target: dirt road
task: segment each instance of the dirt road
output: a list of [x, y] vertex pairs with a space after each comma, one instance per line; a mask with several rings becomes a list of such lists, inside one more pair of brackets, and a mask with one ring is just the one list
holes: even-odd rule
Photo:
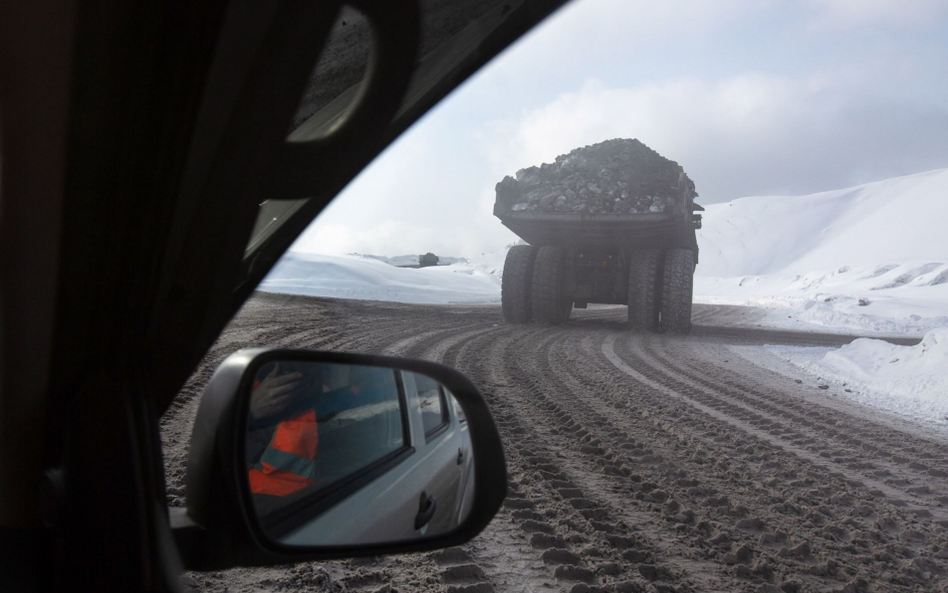
[[484, 533], [467, 545], [440, 552], [364, 560], [187, 575], [187, 583], [211, 591], [590, 591], [948, 591], [948, 440], [846, 402], [805, 376], [766, 369], [735, 353], [729, 346], [780, 343], [825, 345], [847, 343], [851, 337], [727, 327], [745, 313], [726, 307], [695, 307], [695, 333], [687, 338], [630, 334], [622, 328], [623, 308], [576, 310], [568, 323], [558, 328], [504, 325], [498, 306], [423, 306], [260, 295], [249, 302], [220, 339], [162, 421], [170, 502], [183, 505], [183, 478], [188, 440], [201, 389], [218, 363], [236, 348], [253, 345], [345, 350], [427, 358], [448, 364], [469, 375], [487, 398], [505, 441], [511, 490], [505, 506]]

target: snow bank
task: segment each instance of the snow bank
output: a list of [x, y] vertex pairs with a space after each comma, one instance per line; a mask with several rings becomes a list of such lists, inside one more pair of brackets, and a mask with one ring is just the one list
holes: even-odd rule
[[[419, 263], [419, 258], [421, 254], [412, 254], [393, 256], [376, 255], [372, 254], [350, 253], [349, 255], [362, 258], [375, 259], [391, 265], [400, 267], [405, 266], [412, 266]], [[439, 261], [438, 265], [448, 265], [463, 262], [464, 258], [445, 256], [439, 256]]]
[[470, 303], [494, 303], [500, 301], [500, 276], [496, 273], [489, 257], [474, 263], [467, 262], [417, 269], [394, 267], [377, 259], [355, 256], [332, 256], [287, 252], [258, 287], [260, 291], [299, 294], [314, 296], [427, 304]]
[[[804, 330], [813, 327], [870, 333], [923, 335], [927, 330], [948, 325], [948, 237], [943, 228], [948, 216], [948, 168], [807, 196], [749, 197], [707, 207], [698, 239], [701, 250], [695, 281], [696, 302], [753, 305], [767, 310], [763, 324]], [[288, 253], [261, 284], [261, 290], [333, 297], [420, 303], [476, 303], [499, 302], [501, 276], [506, 249], [443, 266], [416, 270], [395, 268], [386, 264], [412, 263], [418, 256], [329, 256]]]
[[803, 196], [749, 197], [707, 207], [698, 240], [701, 251], [695, 282], [696, 301], [763, 306], [772, 312], [766, 323], [787, 328], [810, 324], [869, 332], [922, 334], [930, 328], [948, 325], [948, 236], [944, 231], [944, 222], [948, 217], [948, 168], [872, 183], [846, 189]]
[[927, 332], [921, 342], [914, 346], [897, 346], [881, 340], [863, 338], [837, 349], [767, 346], [772, 352], [839, 387], [840, 395], [915, 419], [948, 426], [948, 327]]

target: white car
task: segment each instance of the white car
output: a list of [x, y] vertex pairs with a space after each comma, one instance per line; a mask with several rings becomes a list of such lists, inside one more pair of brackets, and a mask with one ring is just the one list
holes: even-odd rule
[[[279, 417], [290, 417], [303, 408], [313, 408], [318, 427], [318, 454], [304, 463], [314, 483], [289, 495], [275, 496], [253, 492], [254, 506], [261, 524], [268, 535], [287, 545], [342, 545], [404, 541], [446, 533], [458, 527], [469, 513], [474, 491], [472, 444], [466, 419], [455, 397], [435, 380], [422, 374], [390, 368], [319, 363], [296, 363], [290, 369], [295, 380], [295, 391], [283, 392], [294, 402]], [[263, 441], [271, 440], [277, 420], [248, 425], [248, 443], [262, 440], [254, 433], [264, 433]], [[253, 472], [264, 447], [247, 445], [248, 469]], [[279, 364], [285, 371], [289, 363], [268, 363], [258, 371], [258, 383]], [[278, 464], [282, 450], [266, 459]]]

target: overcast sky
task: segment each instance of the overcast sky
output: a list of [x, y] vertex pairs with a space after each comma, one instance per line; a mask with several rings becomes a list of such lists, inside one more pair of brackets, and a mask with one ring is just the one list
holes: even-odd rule
[[696, 184], [700, 203], [716, 203], [750, 195], [807, 194], [948, 166], [948, 0], [575, 0], [483, 69], [401, 137], [336, 198], [295, 244], [294, 250], [321, 253], [359, 252], [390, 255], [425, 252], [470, 256], [499, 249], [517, 239], [491, 214], [495, 182], [521, 168], [546, 162], [576, 147], [618, 137], [633, 137], [682, 165]]

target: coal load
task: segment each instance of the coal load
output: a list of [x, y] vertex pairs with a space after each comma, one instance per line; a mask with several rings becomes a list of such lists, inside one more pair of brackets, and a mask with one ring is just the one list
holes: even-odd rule
[[663, 157], [636, 139], [614, 139], [572, 150], [567, 154], [556, 157], [555, 162], [518, 170], [515, 177], [508, 176], [496, 185], [496, 203], [498, 212], [523, 212], [593, 214], [640, 214], [690, 210], [696, 193], [694, 184], [677, 163]]

